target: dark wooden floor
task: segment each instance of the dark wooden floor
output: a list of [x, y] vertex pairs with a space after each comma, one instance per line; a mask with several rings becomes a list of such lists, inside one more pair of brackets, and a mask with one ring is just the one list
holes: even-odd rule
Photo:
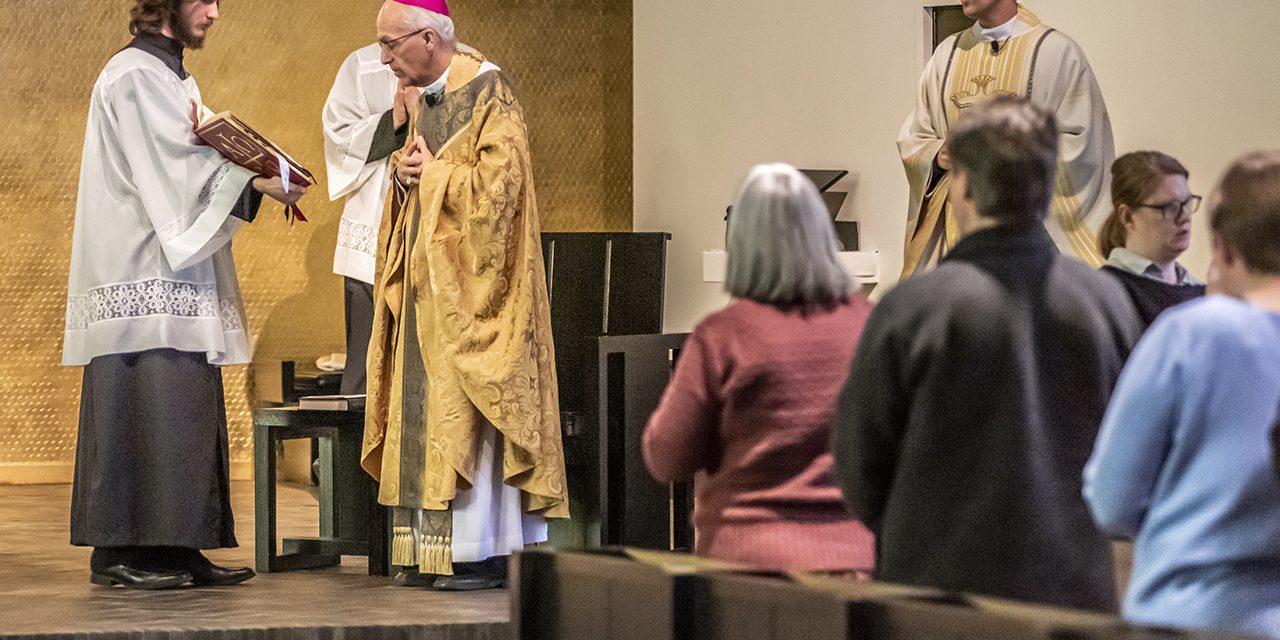
[[[89, 551], [68, 545], [69, 486], [0, 487], [0, 636], [37, 636], [67, 638], [110, 637], [128, 633], [132, 639], [187, 639], [280, 638], [449, 640], [508, 638], [508, 600], [506, 591], [456, 594], [392, 587], [386, 578], [367, 577], [364, 558], [348, 558], [341, 567], [312, 571], [265, 574], [237, 587], [214, 589], [188, 589], [166, 592], [136, 592], [92, 586], [87, 579]], [[224, 565], [253, 566], [252, 485], [235, 482], [232, 494], [240, 548], [209, 553], [214, 561]], [[315, 502], [303, 489], [281, 485], [279, 526], [282, 537], [315, 536], [317, 531]]]

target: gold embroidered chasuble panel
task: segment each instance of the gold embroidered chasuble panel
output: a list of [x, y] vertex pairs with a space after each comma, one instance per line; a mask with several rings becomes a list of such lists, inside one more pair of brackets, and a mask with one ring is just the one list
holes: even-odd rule
[[459, 480], [469, 488], [474, 473], [477, 438], [488, 422], [500, 430], [505, 483], [521, 489], [524, 508], [554, 518], [569, 517], [549, 307], [524, 113], [501, 72], [478, 73], [484, 57], [467, 49], [454, 56], [443, 98], [436, 104], [422, 103], [412, 126], [426, 141], [431, 154], [417, 190], [395, 186], [380, 236], [374, 327], [368, 362], [368, 397], [363, 465], [380, 483], [379, 502], [390, 506], [445, 511], [457, 493]]
[[1033, 61], [1039, 44], [1049, 30], [1041, 24], [1030, 31], [1001, 43], [999, 53], [994, 53], [990, 43], [979, 41], [970, 30], [962, 33], [951, 61], [944, 93], [947, 122], [953, 125], [962, 119], [966, 111], [986, 100], [1001, 95], [1029, 97]]
[[[990, 43], [980, 40], [971, 29], [959, 34], [947, 64], [942, 93], [944, 114], [948, 128], [960, 122], [967, 112], [984, 101], [1000, 95], [1030, 97], [1033, 66], [1040, 44], [1049, 30], [1024, 9], [1019, 17], [1033, 27], [1029, 31], [999, 43], [999, 52], [994, 51]], [[907, 245], [904, 277], [926, 268], [932, 268], [959, 239], [959, 232], [948, 201], [950, 177], [945, 174], [924, 199], [918, 226]]]
[[[1055, 73], [1036, 78], [1037, 69], [1044, 69], [1040, 55], [1051, 30], [1025, 7], [1019, 10], [1019, 19], [1030, 28], [1023, 33], [1000, 42], [998, 53], [989, 42], [980, 40], [971, 29], [958, 34], [946, 63], [941, 92], [941, 105], [945, 122], [943, 134], [961, 120], [975, 106], [996, 96], [1007, 95], [1034, 98], [1036, 82], [1061, 82]], [[909, 233], [904, 262], [903, 277], [931, 269], [960, 238], [949, 201], [950, 176], [943, 173], [921, 199], [917, 225]], [[1078, 194], [1082, 191], [1072, 178], [1075, 173], [1060, 159], [1051, 211], [1051, 229], [1056, 227], [1063, 237], [1063, 250], [1097, 267], [1102, 263], [1094, 235], [1082, 220], [1085, 214]], [[906, 161], [909, 173], [929, 172], [937, 147], [924, 147]]]

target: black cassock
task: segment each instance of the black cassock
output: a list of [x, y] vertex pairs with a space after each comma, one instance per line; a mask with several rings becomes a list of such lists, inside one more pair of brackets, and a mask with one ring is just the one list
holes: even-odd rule
[[209, 549], [237, 546], [229, 497], [228, 437], [221, 371], [207, 361], [206, 354], [161, 349], [96, 357], [84, 369], [77, 454], [71, 516], [71, 541], [74, 545], [100, 547], [163, 546]]

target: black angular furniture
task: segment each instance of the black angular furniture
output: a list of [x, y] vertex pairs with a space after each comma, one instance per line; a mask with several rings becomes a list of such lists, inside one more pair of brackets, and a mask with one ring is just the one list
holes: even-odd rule
[[[254, 412], [254, 446], [256, 570], [263, 573], [336, 566], [344, 555], [367, 555], [370, 575], [387, 575], [390, 571], [388, 510], [377, 503], [377, 485], [359, 465], [365, 413], [361, 410], [339, 411], [301, 410], [295, 407], [260, 409]], [[276, 443], [291, 439], [313, 439], [318, 441], [318, 466], [319, 538], [282, 540], [283, 553], [278, 553], [277, 539]]]
[[595, 376], [597, 337], [661, 333], [663, 323], [666, 247], [671, 235], [664, 233], [618, 233], [543, 233], [541, 239], [550, 297], [551, 317], [567, 457], [570, 466], [580, 466], [594, 458], [592, 430], [582, 421], [594, 413], [595, 398], [588, 389]]
[[[619, 513], [601, 492], [601, 485], [610, 472], [600, 450], [604, 426], [600, 419], [598, 384], [600, 370], [599, 339], [663, 332], [666, 247], [671, 235], [662, 232], [618, 233], [543, 233], [542, 248], [547, 274], [566, 460], [575, 518], [591, 531], [605, 512]], [[587, 540], [588, 544], [599, 544], [601, 540]]]
[[641, 451], [643, 431], [651, 414], [655, 411], [672, 374], [687, 334], [646, 335], [601, 337], [598, 342], [598, 375], [595, 386], [598, 396], [599, 418], [599, 505], [601, 521], [601, 544], [678, 551], [692, 551], [693, 533], [689, 518], [692, 507], [692, 487], [686, 483], [664, 484], [652, 480], [644, 464]]

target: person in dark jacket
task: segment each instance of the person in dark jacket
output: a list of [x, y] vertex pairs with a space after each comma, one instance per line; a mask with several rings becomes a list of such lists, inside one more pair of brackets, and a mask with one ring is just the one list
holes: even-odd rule
[[1104, 611], [1117, 607], [1109, 542], [1093, 523], [1082, 496], [1082, 473], [1113, 387], [1140, 330], [1140, 321], [1122, 286], [1084, 264], [1060, 255], [1042, 222], [1054, 195], [1059, 130], [1052, 114], [1020, 98], [999, 97], [972, 109], [947, 141], [956, 170], [954, 211], [962, 238], [936, 271], [912, 278], [887, 294], [871, 315], [838, 403], [834, 419], [836, 470], [848, 507], [878, 538], [876, 577], [887, 581]]
[[1192, 215], [1199, 209], [1202, 197], [1191, 193], [1188, 184], [1189, 172], [1178, 160], [1161, 152], [1141, 151], [1122, 155], [1112, 166], [1111, 196], [1114, 209], [1099, 233], [1099, 250], [1108, 260], [1101, 270], [1117, 279], [1128, 291], [1146, 328], [1166, 309], [1205, 296], [1206, 286], [1194, 278], [1177, 260], [1190, 246]]

